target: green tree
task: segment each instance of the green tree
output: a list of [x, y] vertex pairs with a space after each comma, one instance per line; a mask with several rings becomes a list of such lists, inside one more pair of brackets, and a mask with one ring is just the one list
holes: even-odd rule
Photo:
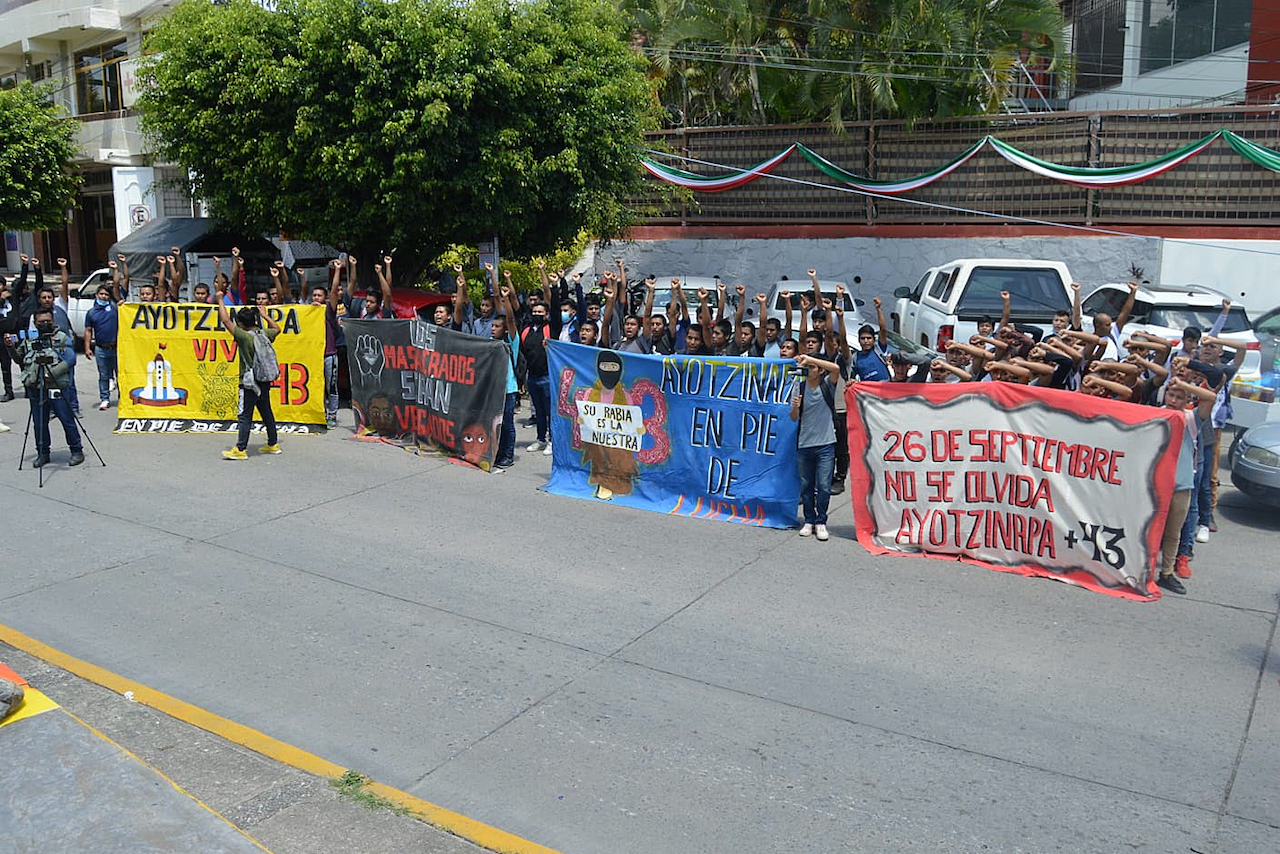
[[27, 83], [0, 92], [0, 229], [38, 231], [60, 227], [65, 224], [67, 209], [73, 205], [79, 180], [67, 171], [68, 164], [80, 151], [75, 139], [78, 123], [63, 116], [42, 91]]
[[645, 186], [637, 163], [645, 131], [656, 125], [656, 101], [642, 61], [629, 49], [624, 21], [609, 4], [595, 0], [533, 0], [529, 2], [424, 0], [372, 3], [361, 0], [283, 0], [270, 12], [250, 0], [234, 0], [224, 5], [186, 0], [149, 34], [139, 109], [158, 154], [191, 170], [197, 194], [208, 201], [216, 217], [241, 230], [288, 233], [331, 243], [370, 260], [386, 251], [395, 252], [397, 280], [410, 281], [449, 245], [499, 236], [504, 255], [527, 256], [570, 242], [584, 228], [603, 236], [618, 234], [630, 221], [624, 200]]

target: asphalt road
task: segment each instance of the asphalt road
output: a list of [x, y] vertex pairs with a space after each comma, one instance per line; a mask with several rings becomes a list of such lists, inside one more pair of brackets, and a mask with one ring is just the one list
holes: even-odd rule
[[[570, 854], [646, 854], [822, 852], [1259, 852], [1280, 850], [1280, 653], [1276, 646], [1280, 513], [1246, 508], [1247, 498], [1226, 487], [1218, 535], [1200, 550], [1188, 596], [1141, 604], [951, 562], [870, 557], [853, 541], [847, 495], [837, 500], [829, 542], [558, 497], [541, 492], [551, 459], [519, 452], [514, 470], [488, 476], [441, 460], [329, 436], [284, 438], [282, 456], [223, 461], [224, 436], [112, 436], [113, 413], [86, 412], [85, 421], [109, 465], [66, 469], [63, 447], [39, 490], [35, 471], [16, 469], [26, 406], [22, 399], [0, 407], [15, 432], [0, 437], [0, 500], [9, 528], [0, 581], [0, 622], [65, 651], [474, 818]], [[94, 369], [85, 365], [79, 385], [93, 390]]]

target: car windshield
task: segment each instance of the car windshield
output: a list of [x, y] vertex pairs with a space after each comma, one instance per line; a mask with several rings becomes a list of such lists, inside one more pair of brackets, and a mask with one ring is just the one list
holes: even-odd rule
[[[1167, 306], [1153, 306], [1145, 321], [1148, 324], [1178, 330], [1193, 326], [1205, 331], [1209, 330], [1218, 319], [1222, 309], [1214, 307]], [[1244, 309], [1233, 305], [1220, 332], [1226, 334], [1250, 331], [1251, 325]]]
[[[801, 294], [812, 296], [812, 289], [806, 289], [799, 291], [790, 291], [791, 308], [798, 310], [802, 307]], [[847, 290], [843, 295], [843, 302], [845, 310], [851, 312], [855, 310], [855, 304]], [[775, 298], [774, 309], [779, 310], [784, 310], [788, 307], [780, 292]], [[823, 291], [823, 297], [834, 301], [836, 294], [831, 291]]]
[[[659, 288], [655, 290], [653, 306], [655, 312], [666, 308], [671, 298], [671, 289]], [[700, 302], [697, 290], [685, 288], [683, 292], [685, 301], [689, 306], [691, 312], [695, 313]], [[719, 305], [719, 295], [718, 290], [708, 288], [708, 305], [714, 309]]]
[[1003, 310], [1002, 291], [1009, 291], [1012, 315], [1047, 317], [1058, 311], [1071, 311], [1071, 306], [1061, 279], [1055, 269], [978, 267], [974, 269], [956, 310], [957, 314], [987, 314], [998, 318]]

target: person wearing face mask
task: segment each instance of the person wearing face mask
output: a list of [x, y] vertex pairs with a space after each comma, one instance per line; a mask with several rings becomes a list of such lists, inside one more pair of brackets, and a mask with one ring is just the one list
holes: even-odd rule
[[117, 357], [118, 311], [110, 286], [104, 283], [97, 288], [94, 305], [87, 312], [85, 318], [84, 356], [95, 360], [98, 372], [98, 382], [100, 401], [98, 407], [99, 411], [108, 409], [110, 404], [111, 380], [117, 376]]
[[38, 338], [28, 338], [18, 342], [10, 335], [5, 342], [14, 346], [23, 368], [21, 377], [31, 409], [31, 419], [35, 427], [37, 454], [32, 466], [39, 468], [50, 462], [50, 445], [49, 417], [55, 414], [61, 422], [70, 452], [69, 466], [77, 466], [84, 462], [80, 433], [74, 419], [70, 405], [64, 393], [68, 387], [71, 368], [64, 354], [71, 346], [67, 336], [58, 329], [51, 308], [37, 307], [31, 318]]

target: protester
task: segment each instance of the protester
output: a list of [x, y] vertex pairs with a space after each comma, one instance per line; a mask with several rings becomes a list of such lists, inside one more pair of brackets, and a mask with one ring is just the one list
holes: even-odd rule
[[532, 402], [534, 424], [536, 428], [536, 440], [525, 449], [531, 453], [540, 451], [549, 457], [552, 453], [549, 432], [551, 409], [551, 388], [548, 359], [545, 344], [550, 336], [547, 305], [541, 301], [531, 306], [531, 322], [520, 331], [520, 346], [527, 368], [526, 386], [529, 391]]
[[[15, 335], [19, 328], [21, 293], [16, 293], [8, 281], [0, 275], [0, 336]], [[0, 402], [8, 402], [15, 399], [11, 370], [13, 360], [8, 346], [0, 346], [0, 376], [3, 380], [3, 396], [0, 396]]]
[[799, 422], [797, 441], [797, 463], [804, 520], [798, 535], [805, 537], [813, 535], [820, 541], [829, 540], [827, 521], [835, 453], [836, 436], [834, 407], [835, 385], [841, 371], [837, 364], [809, 355], [796, 356], [796, 363], [805, 370], [804, 381], [797, 384], [791, 403], [791, 420]]
[[331, 429], [337, 426], [338, 405], [339, 401], [338, 388], [338, 341], [342, 332], [338, 319], [337, 309], [339, 304], [341, 284], [341, 274], [345, 265], [340, 261], [336, 260], [330, 263], [330, 285], [328, 290], [318, 283], [311, 291], [311, 304], [325, 307], [325, 344], [324, 357], [326, 426]]
[[507, 273], [508, 284], [498, 288], [496, 271], [491, 263], [485, 262], [485, 268], [491, 278], [495, 291], [499, 297], [499, 314], [495, 314], [491, 326], [491, 339], [503, 342], [507, 349], [509, 363], [502, 421], [494, 467], [496, 473], [514, 465], [515, 435], [514, 417], [518, 390], [517, 374], [518, 340], [514, 325], [517, 307], [514, 288], [509, 284], [511, 276]]
[[118, 311], [113, 286], [103, 283], [97, 288], [94, 306], [87, 311], [85, 317], [84, 356], [95, 360], [98, 373], [99, 402], [98, 410], [109, 409], [112, 384], [117, 374]]
[[[236, 446], [221, 453], [224, 458], [230, 460], [247, 460], [247, 449], [255, 408], [261, 418], [266, 432], [267, 441], [259, 451], [265, 454], [281, 454], [281, 449], [278, 441], [277, 428], [270, 402], [271, 381], [258, 380], [254, 373], [255, 357], [258, 346], [270, 347], [280, 331], [278, 323], [270, 317], [265, 306], [243, 307], [238, 310], [234, 323], [225, 305], [219, 305], [218, 310], [222, 324], [232, 336], [237, 346], [239, 358], [241, 404], [238, 421], [238, 436]], [[260, 327], [264, 319], [269, 328], [263, 331]]]
[[1164, 395], [1165, 407], [1182, 413], [1184, 420], [1183, 433], [1176, 470], [1174, 489], [1161, 542], [1161, 564], [1157, 585], [1178, 594], [1186, 594], [1186, 589], [1178, 577], [1190, 578], [1190, 556], [1183, 555], [1183, 542], [1186, 538], [1186, 521], [1189, 517], [1190, 504], [1196, 488], [1198, 451], [1197, 444], [1202, 431], [1210, 422], [1215, 396], [1213, 392], [1172, 377]]

